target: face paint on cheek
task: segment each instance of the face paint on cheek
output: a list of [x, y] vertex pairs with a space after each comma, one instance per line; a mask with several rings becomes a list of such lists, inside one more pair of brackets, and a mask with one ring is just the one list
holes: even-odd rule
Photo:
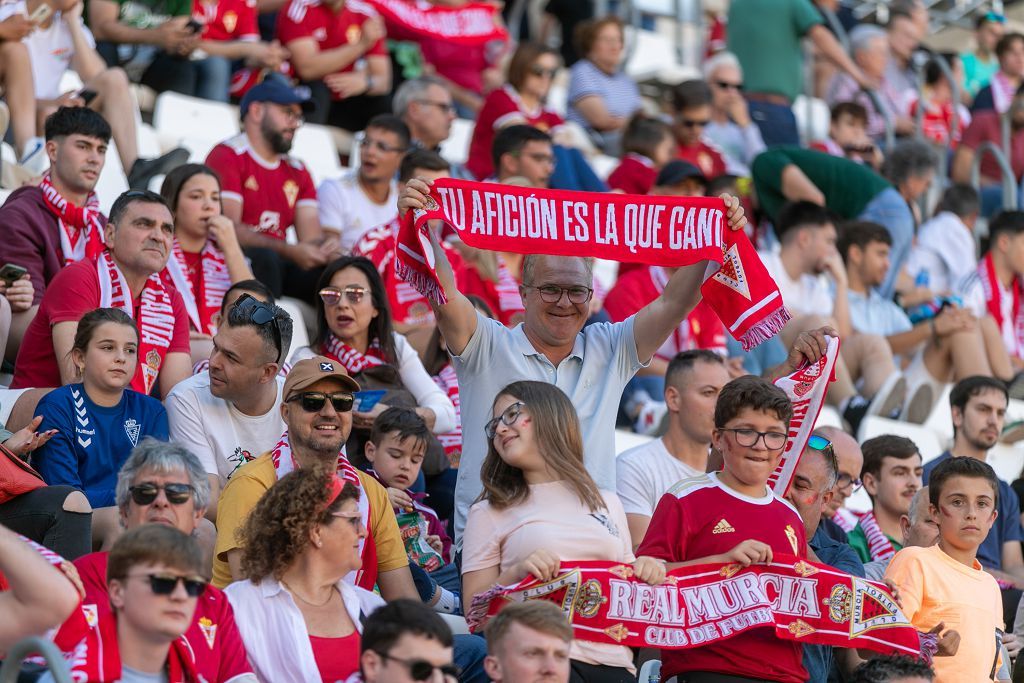
[[952, 510], [943, 505], [939, 505], [938, 508], [941, 516], [948, 519], [952, 519], [956, 516]]

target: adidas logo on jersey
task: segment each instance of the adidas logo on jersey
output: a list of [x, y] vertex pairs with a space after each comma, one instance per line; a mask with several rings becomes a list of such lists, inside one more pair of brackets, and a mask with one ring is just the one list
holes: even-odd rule
[[732, 533], [736, 530], [729, 524], [725, 518], [722, 518], [714, 527], [712, 533], [715, 534]]

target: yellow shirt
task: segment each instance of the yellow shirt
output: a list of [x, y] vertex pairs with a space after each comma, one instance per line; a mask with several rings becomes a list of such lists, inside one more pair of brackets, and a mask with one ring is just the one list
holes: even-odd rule
[[884, 576], [898, 586], [904, 614], [919, 631], [926, 632], [941, 622], [959, 633], [961, 640], [957, 655], [950, 657], [935, 657], [933, 663], [936, 683], [976, 683], [990, 680], [997, 652], [995, 630], [1003, 626], [1001, 596], [996, 580], [984, 570], [976, 559], [973, 568], [956, 561], [935, 545], [930, 547], [909, 547], [899, 551], [893, 558]]
[[[242, 547], [236, 535], [250, 512], [268, 489], [278, 480], [269, 451], [235, 471], [220, 496], [217, 507], [217, 533], [213, 569], [213, 584], [222, 589], [231, 583], [232, 579], [227, 559], [227, 552]], [[385, 489], [369, 475], [358, 471], [360, 482], [368, 498], [370, 506], [370, 531], [377, 550], [377, 570], [378, 574], [409, 565], [395, 516]]]

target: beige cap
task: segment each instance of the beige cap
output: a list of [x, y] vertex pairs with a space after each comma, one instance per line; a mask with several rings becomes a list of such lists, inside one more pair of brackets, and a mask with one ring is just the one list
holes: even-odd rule
[[308, 387], [323, 379], [336, 378], [349, 391], [356, 392], [360, 390], [358, 383], [351, 377], [340, 363], [323, 356], [314, 356], [314, 357], [301, 360], [293, 365], [286, 378], [283, 390], [283, 398], [288, 399], [291, 395]]

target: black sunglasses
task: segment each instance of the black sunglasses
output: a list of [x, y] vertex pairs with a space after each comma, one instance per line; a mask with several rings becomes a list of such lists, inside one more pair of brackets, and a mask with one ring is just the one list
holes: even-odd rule
[[435, 670], [440, 671], [445, 677], [446, 681], [456, 679], [461, 673], [459, 668], [452, 664], [436, 666], [425, 660], [419, 659], [406, 659], [400, 658], [384, 653], [376, 653], [386, 660], [394, 661], [405, 666], [408, 671], [411, 678], [415, 681], [427, 681], [432, 677]]
[[189, 501], [193, 495], [194, 489], [190, 484], [176, 483], [170, 483], [162, 485], [158, 485], [151, 483], [143, 483], [129, 488], [132, 499], [137, 505], [151, 505], [157, 497], [160, 490], [164, 491], [168, 502], [174, 505], [181, 505]]
[[341, 392], [328, 395], [321, 392], [304, 392], [292, 396], [285, 400], [288, 402], [300, 401], [302, 409], [307, 412], [313, 413], [317, 413], [321, 411], [329, 398], [333, 408], [338, 413], [348, 412], [352, 410], [354, 402], [354, 397], [351, 393]]
[[157, 595], [168, 596], [173, 593], [179, 582], [182, 583], [189, 597], [196, 598], [203, 594], [208, 584], [202, 580], [190, 578], [182, 576], [151, 574], [130, 576], [127, 578], [139, 578], [148, 579], [152, 592]]
[[723, 81], [715, 81], [715, 84], [721, 89], [733, 89], [739, 92], [742, 92], [744, 87], [742, 83], [735, 83]]
[[276, 363], [280, 363], [283, 350], [281, 332], [274, 307], [258, 300], [249, 294], [243, 294], [234, 304], [243, 312], [247, 312], [250, 323], [261, 326], [271, 323], [277, 351]]

